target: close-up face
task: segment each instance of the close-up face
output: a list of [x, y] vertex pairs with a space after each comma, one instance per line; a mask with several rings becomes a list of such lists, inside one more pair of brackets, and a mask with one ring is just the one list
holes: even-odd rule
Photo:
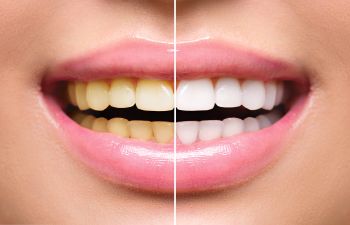
[[7, 224], [141, 224], [218, 225], [271, 225], [348, 225], [350, 220], [350, 142], [349, 135], [350, 57], [350, 3], [344, 0], [334, 2], [318, 0], [272, 0], [268, 1], [246, 0], [201, 0], [147, 0], [75, 0], [71, 1], [35, 0], [17, 1], [3, 0], [0, 9], [0, 118], [2, 128], [0, 135], [0, 222]]

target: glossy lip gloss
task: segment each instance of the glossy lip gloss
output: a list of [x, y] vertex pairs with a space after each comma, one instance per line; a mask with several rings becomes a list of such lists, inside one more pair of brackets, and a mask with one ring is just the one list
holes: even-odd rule
[[[172, 144], [160, 144], [120, 138], [108, 133], [99, 133], [83, 128], [69, 118], [50, 95], [44, 95], [44, 99], [59, 128], [58, 132], [67, 146], [67, 150], [97, 173], [115, 183], [153, 192], [172, 192], [174, 181], [173, 173], [175, 159], [177, 171], [177, 193], [213, 190], [222, 188], [240, 183], [260, 173], [269, 164], [275, 160], [284, 147], [285, 140], [297, 129], [293, 127], [307, 103], [307, 97], [299, 99], [284, 117], [272, 126], [262, 130], [208, 142], [202, 142], [189, 145], [176, 144], [177, 148], [176, 160], [174, 157]], [[54, 84], [59, 81], [80, 80], [84, 81], [113, 78], [126, 74], [134, 77], [173, 80], [173, 56], [172, 45], [162, 44], [140, 40], [128, 40], [126, 41], [62, 63], [53, 68], [46, 78], [44, 85]], [[191, 79], [221, 75], [262, 80], [267, 81], [272, 79], [281, 80], [290, 80], [304, 86], [307, 82], [306, 77], [297, 66], [256, 53], [216, 41], [200, 41], [195, 43], [178, 44], [177, 62], [177, 79]]]

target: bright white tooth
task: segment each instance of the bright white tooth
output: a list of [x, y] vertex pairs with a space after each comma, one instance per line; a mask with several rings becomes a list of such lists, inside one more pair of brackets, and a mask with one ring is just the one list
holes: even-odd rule
[[206, 141], [218, 139], [221, 137], [223, 124], [222, 125], [222, 121], [218, 120], [205, 120], [199, 122], [199, 134], [198, 136], [200, 141]]
[[266, 83], [265, 84], [266, 94], [265, 98], [265, 102], [263, 108], [263, 109], [270, 110], [274, 107], [276, 100], [277, 90], [277, 86], [275, 81], [271, 81]]
[[176, 103], [177, 109], [185, 111], [194, 111], [209, 110], [213, 108], [215, 104], [215, 97], [214, 88], [211, 79], [198, 79], [196, 80], [184, 80], [180, 81], [177, 90], [177, 101]]
[[223, 121], [223, 128], [222, 137], [228, 137], [242, 133], [244, 130], [244, 124], [243, 120], [242, 120], [238, 118], [228, 118], [224, 120]]
[[158, 80], [142, 79], [138, 81], [136, 89], [136, 104], [137, 108], [142, 110], [149, 111], [168, 111], [173, 110], [174, 106], [174, 98], [173, 89], [169, 81]]
[[190, 144], [194, 143], [197, 139], [199, 126], [199, 122], [197, 121], [183, 121], [185, 122], [180, 122], [176, 123], [177, 129], [176, 127], [177, 135], [177, 136], [182, 144]]
[[279, 105], [282, 102], [284, 93], [284, 86], [283, 82], [278, 82], [277, 85], [277, 89], [275, 106]]
[[240, 84], [238, 80], [233, 78], [219, 78], [215, 86], [215, 91], [216, 105], [220, 107], [237, 107], [241, 106], [242, 102], [242, 94]]
[[108, 120], [106, 118], [102, 117], [98, 118], [96, 118], [92, 124], [92, 125], [91, 129], [98, 132], [107, 132], [107, 126]]
[[136, 104], [135, 103], [135, 86], [132, 79], [128, 78], [116, 78], [118, 79], [114, 79], [111, 83], [111, 87], [109, 92], [110, 98], [110, 104], [112, 107], [119, 108], [126, 108], [131, 107]]
[[242, 121], [244, 121], [244, 131], [247, 132], [251, 132], [259, 130], [260, 128], [258, 120], [256, 118], [248, 117]]
[[82, 82], [76, 82], [75, 87], [76, 101], [79, 109], [81, 110], [85, 110], [89, 109], [89, 108], [86, 97], [86, 84]]
[[264, 115], [261, 115], [256, 118], [257, 119], [259, 123], [259, 126], [261, 129], [271, 126], [271, 122], [268, 118], [268, 117]]
[[270, 120], [271, 124], [273, 124], [278, 121], [281, 117], [281, 114], [279, 112], [275, 111], [274, 111], [272, 112], [271, 112], [267, 114], [266, 113], [266, 117]]
[[250, 110], [256, 110], [262, 108], [265, 102], [265, 89], [264, 84], [262, 81], [254, 80], [246, 80], [242, 82], [242, 87], [241, 85], [242, 91], [242, 105], [246, 108]]
[[103, 81], [92, 81], [87, 84], [87, 92], [86, 96], [89, 107], [93, 109], [98, 111], [102, 111], [106, 109], [109, 105], [109, 86], [107, 82]]

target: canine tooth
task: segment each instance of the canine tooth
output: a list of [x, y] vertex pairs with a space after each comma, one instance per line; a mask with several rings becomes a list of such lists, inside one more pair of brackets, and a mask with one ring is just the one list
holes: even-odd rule
[[145, 141], [150, 140], [153, 138], [152, 125], [150, 121], [146, 121], [134, 120], [135, 121], [130, 121], [128, 125], [129, 125], [130, 133], [131, 138], [132, 138]]
[[177, 107], [179, 110], [190, 111], [209, 110], [213, 108], [215, 104], [215, 97], [214, 88], [211, 79], [198, 79], [196, 80], [184, 80], [180, 81], [177, 90]]
[[260, 129], [261, 129], [271, 126], [271, 122], [268, 118], [268, 117], [264, 115], [260, 115], [256, 118], [258, 121], [259, 125]]
[[200, 141], [208, 141], [217, 139], [221, 137], [223, 125], [222, 121], [218, 120], [204, 120], [199, 122], [199, 134], [198, 136]]
[[107, 132], [107, 126], [108, 120], [106, 118], [102, 117], [98, 118], [97, 118], [93, 121], [91, 129], [98, 132]]
[[244, 124], [243, 120], [242, 120], [238, 118], [228, 118], [224, 120], [223, 121], [223, 128], [222, 137], [228, 137], [242, 133], [244, 130]]
[[77, 105], [80, 110], [85, 110], [89, 109], [89, 106], [87, 102], [86, 95], [86, 84], [82, 82], [77, 82], [75, 85], [75, 89], [76, 99]]
[[70, 103], [76, 106], [77, 104], [76, 98], [75, 87], [75, 83], [73, 82], [69, 82], [67, 88], [68, 95], [68, 99]]
[[174, 109], [174, 97], [172, 85], [168, 81], [156, 80], [142, 79], [138, 81], [136, 89], [136, 104], [137, 108], [142, 110], [149, 111], [168, 111]]
[[93, 123], [95, 119], [95, 117], [91, 115], [87, 115], [81, 122], [80, 124], [82, 124], [80, 125], [86, 128], [91, 129]]
[[129, 129], [128, 126], [128, 120], [123, 118], [112, 118], [114, 119], [110, 119], [107, 124], [107, 130], [111, 133], [124, 138], [128, 138], [130, 135]]
[[275, 81], [271, 81], [266, 83], [265, 84], [266, 94], [265, 98], [265, 102], [263, 108], [267, 110], [271, 110], [274, 106], [276, 101], [277, 87], [276, 83]]
[[258, 120], [256, 118], [248, 117], [247, 118], [243, 120], [244, 124], [244, 131], [247, 132], [251, 132], [259, 130], [260, 128]]
[[262, 108], [265, 102], [265, 89], [264, 84], [262, 81], [254, 80], [244, 80], [242, 84], [242, 105], [246, 108], [250, 110], [256, 110]]
[[117, 78], [119, 79], [115, 79], [112, 81], [109, 93], [110, 97], [110, 104], [112, 107], [119, 108], [126, 108], [131, 107], [136, 104], [135, 103], [135, 86], [132, 79], [128, 78]]
[[276, 99], [275, 106], [279, 105], [282, 102], [284, 93], [284, 86], [283, 82], [278, 82], [277, 84]]
[[109, 90], [109, 86], [107, 82], [103, 81], [92, 81], [87, 84], [87, 90], [86, 96], [89, 107], [95, 110], [100, 111], [105, 110], [109, 105], [109, 93], [108, 95]]
[[197, 121], [186, 121], [184, 122], [180, 122], [176, 123], [177, 128], [176, 129], [178, 138], [182, 144], [190, 144], [194, 143], [197, 139], [199, 126], [199, 122]]
[[153, 133], [155, 138], [158, 143], [168, 143], [172, 141], [173, 139], [174, 130], [173, 123], [171, 122], [163, 122], [159, 121], [161, 122], [152, 122]]
[[238, 80], [233, 78], [219, 78], [215, 86], [215, 101], [217, 106], [222, 107], [237, 107], [241, 106], [242, 102], [242, 94], [240, 84]]

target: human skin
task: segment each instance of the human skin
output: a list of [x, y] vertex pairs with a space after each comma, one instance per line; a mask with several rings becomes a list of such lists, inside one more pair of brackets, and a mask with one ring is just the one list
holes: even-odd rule
[[136, 36], [167, 42], [173, 40], [173, 2], [153, 1], [46, 1], [1, 1], [0, 36], [1, 93], [0, 102], [5, 105], [1, 109], [0, 155], [1, 174], [0, 189], [0, 223], [89, 224], [141, 224], [173, 224], [173, 196], [159, 196], [132, 191], [120, 186], [113, 185], [97, 176], [69, 155], [64, 144], [58, 136], [57, 130], [46, 108], [40, 101], [40, 84], [44, 71], [56, 63], [79, 54], [84, 54], [90, 50]]
[[[207, 38], [224, 41], [302, 65], [308, 71], [312, 89], [311, 99], [295, 131], [285, 144], [279, 159], [260, 175], [241, 185], [211, 194], [179, 195], [177, 199], [177, 224], [196, 224], [209, 225], [213, 224], [266, 225], [274, 224], [289, 225], [299, 224], [316, 225], [346, 225], [350, 218], [350, 142], [348, 135], [350, 105], [347, 96], [350, 92], [348, 87], [350, 67], [350, 47], [348, 43], [350, 36], [350, 2], [339, 0], [335, 5], [330, 1], [293, 0], [269, 1], [245, 0], [241, 1], [179, 0], [177, 4], [177, 42], [189, 41]], [[172, 196], [155, 195], [136, 192], [109, 183], [92, 173], [68, 154], [57, 136], [55, 128], [45, 107], [39, 102], [41, 78], [46, 69], [57, 62], [99, 47], [133, 36], [144, 37], [155, 40], [171, 42], [173, 38], [173, 10], [171, 1], [50, 1], [37, 1], [31, 0], [19, 2], [4, 0], [0, 7], [0, 102], [2, 106], [0, 113], [1, 130], [0, 137], [0, 222], [7, 223], [93, 224], [140, 224], [173, 224], [173, 203]]]
[[306, 108], [292, 136], [288, 137], [279, 159], [260, 175], [241, 185], [222, 192], [205, 195], [177, 196], [177, 223], [189, 225], [196, 224], [211, 225], [215, 224], [258, 225], [278, 224], [285, 225], [301, 224], [314, 225], [350, 224], [350, 179], [348, 175], [350, 171], [350, 141], [348, 137], [350, 122], [348, 114], [350, 110], [349, 97], [350, 49], [348, 43], [350, 36], [350, 16], [349, 11], [350, 5], [348, 1], [341, 0], [333, 4], [329, 1], [294, 0], [268, 1], [247, 0], [243, 1], [177, 1], [177, 38], [178, 42], [206, 38], [223, 40], [239, 46], [272, 55], [303, 66], [308, 71], [311, 84], [310, 103]]

